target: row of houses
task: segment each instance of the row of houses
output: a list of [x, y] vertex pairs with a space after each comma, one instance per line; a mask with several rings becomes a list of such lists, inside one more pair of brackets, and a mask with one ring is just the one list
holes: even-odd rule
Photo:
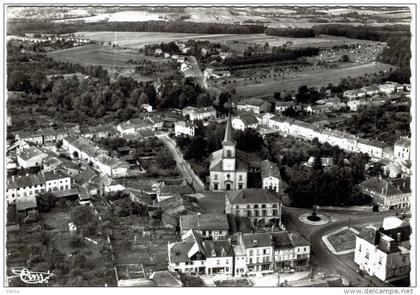
[[309, 268], [310, 250], [310, 244], [301, 234], [294, 232], [252, 233], [245, 234], [237, 233], [226, 239], [210, 240], [204, 239], [201, 233], [193, 230], [190, 230], [182, 235], [182, 241], [168, 244], [169, 270], [176, 271], [181, 273], [209, 275], [221, 274], [234, 276], [257, 275], [271, 273], [276, 270], [285, 270], [292, 269], [305, 270]]
[[118, 124], [116, 128], [119, 133], [123, 137], [127, 135], [133, 135], [140, 132], [151, 131], [159, 130], [163, 128], [163, 126], [164, 120], [158, 117], [150, 117], [143, 119], [139, 118], [131, 119], [125, 122]]
[[125, 177], [128, 173], [129, 167], [128, 163], [119, 159], [113, 158], [108, 155], [108, 151], [102, 149], [98, 147], [92, 142], [84, 137], [80, 137], [73, 135], [63, 138], [63, 148], [69, 151], [70, 155], [81, 159], [92, 163], [94, 168], [103, 173], [113, 178]]
[[71, 180], [69, 176], [60, 171], [53, 171], [49, 172], [42, 172], [36, 175], [28, 175], [16, 177], [14, 175], [7, 179], [6, 198], [8, 203], [11, 204], [15, 203], [17, 199], [22, 198], [36, 196], [43, 193], [50, 192], [62, 191], [67, 190], [71, 188]]
[[346, 98], [350, 100], [363, 98], [367, 96], [371, 96], [379, 94], [387, 94], [387, 95], [404, 91], [404, 89], [410, 90], [412, 88], [408, 85], [402, 85], [397, 83], [391, 82], [386, 82], [385, 84], [381, 84], [376, 86], [375, 85], [363, 87], [359, 89], [354, 89], [343, 92], [343, 97]]
[[[286, 117], [267, 114], [268, 120], [266, 120], [268, 127], [287, 135], [298, 137], [307, 140], [311, 140], [317, 137], [320, 143], [327, 142], [333, 146], [337, 145], [342, 149], [351, 152], [355, 152], [366, 153], [372, 157], [376, 158], [401, 159], [409, 159], [410, 157], [409, 147], [407, 145], [408, 138], [405, 138], [404, 142], [397, 141], [396, 144], [397, 148], [386, 149], [387, 145], [386, 143], [375, 140], [363, 139], [351, 134], [342, 131], [327, 129], [329, 128], [321, 129], [316, 127], [312, 124]], [[400, 151], [404, 148], [404, 154]], [[393, 153], [397, 150], [397, 154]]]
[[28, 131], [24, 131], [18, 132], [15, 136], [15, 141], [23, 140], [27, 142], [39, 145], [43, 145], [47, 144], [54, 143], [63, 139], [70, 134], [79, 130], [69, 129], [54, 129], [51, 127], [47, 127], [49, 128], [44, 128], [34, 132]]

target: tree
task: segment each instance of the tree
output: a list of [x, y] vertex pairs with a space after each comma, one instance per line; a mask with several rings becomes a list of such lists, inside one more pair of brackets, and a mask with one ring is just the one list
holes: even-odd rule
[[202, 136], [194, 136], [191, 141], [191, 143], [187, 148], [186, 152], [185, 153], [185, 158], [188, 159], [194, 159], [198, 161], [200, 161], [204, 160], [207, 156], [207, 144], [205, 140]]
[[28, 78], [24, 72], [18, 70], [14, 70], [8, 75], [7, 80], [7, 89], [10, 91], [21, 91], [30, 92], [31, 90], [31, 86], [30, 82]]
[[75, 225], [79, 227], [87, 224], [93, 221], [95, 217], [90, 207], [80, 206], [73, 208], [71, 212], [71, 219]]
[[49, 212], [55, 205], [55, 197], [51, 194], [53, 193], [46, 192], [48, 193], [44, 193], [37, 196], [37, 205], [40, 212]]
[[263, 146], [264, 142], [260, 134], [256, 129], [251, 128], [247, 128], [242, 132], [235, 132], [234, 136], [236, 141], [237, 141], [237, 148], [244, 151], [249, 152], [255, 152], [261, 150], [262, 146]]

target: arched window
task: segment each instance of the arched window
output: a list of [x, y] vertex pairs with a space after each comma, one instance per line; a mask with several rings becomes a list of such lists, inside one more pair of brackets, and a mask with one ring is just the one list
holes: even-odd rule
[[227, 150], [227, 157], [232, 157], [232, 151], [231, 150]]

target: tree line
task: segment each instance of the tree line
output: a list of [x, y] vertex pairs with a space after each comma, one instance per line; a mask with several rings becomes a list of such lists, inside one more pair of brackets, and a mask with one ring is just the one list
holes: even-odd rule
[[211, 34], [251, 34], [264, 33], [266, 27], [262, 25], [251, 24], [243, 25], [219, 23], [201, 23], [181, 21], [155, 21], [133, 22], [117, 22], [79, 23], [55, 23], [45, 20], [33, 20], [19, 19], [21, 20], [11, 21], [8, 24], [7, 35], [18, 35], [28, 33], [59, 34], [74, 33], [80, 31], [114, 31], [137, 32], [161, 32], [184, 33]]
[[315, 31], [311, 28], [267, 28], [265, 32], [266, 35], [273, 36], [287, 37], [296, 38], [304, 38], [315, 37]]

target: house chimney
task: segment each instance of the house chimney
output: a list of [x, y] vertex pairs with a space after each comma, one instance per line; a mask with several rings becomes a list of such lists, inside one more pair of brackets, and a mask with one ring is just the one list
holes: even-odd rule
[[253, 240], [253, 246], [256, 247], [257, 245], [257, 240]]

